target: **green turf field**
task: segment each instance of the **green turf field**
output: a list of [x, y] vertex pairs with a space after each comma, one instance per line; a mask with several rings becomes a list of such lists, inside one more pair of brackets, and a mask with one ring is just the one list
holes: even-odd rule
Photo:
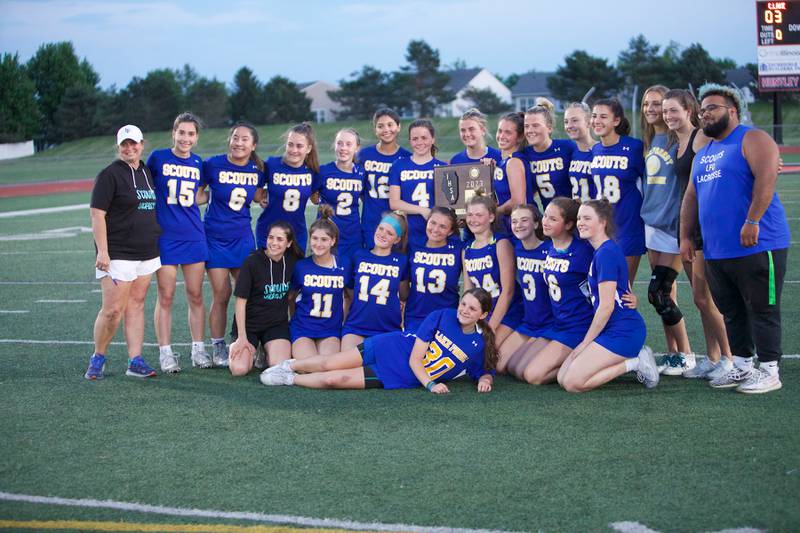
[[[111, 347], [111, 374], [103, 382], [89, 383], [82, 377], [91, 349], [91, 328], [101, 300], [93, 274], [93, 254], [87, 209], [7, 218], [9, 210], [88, 203], [88, 192], [69, 195], [0, 200], [0, 448], [0, 529], [20, 527], [89, 529], [93, 522], [146, 524], [164, 531], [183, 523], [227, 526], [282, 521], [287, 524], [338, 527], [431, 531], [434, 527], [522, 531], [716, 531], [746, 527], [772, 531], [800, 531], [800, 359], [782, 361], [783, 389], [759, 398], [711, 389], [703, 382], [666, 377], [656, 389], [648, 392], [629, 375], [595, 392], [572, 396], [555, 386], [533, 387], [500, 377], [492, 394], [479, 396], [468, 382], [456, 384], [450, 396], [438, 397], [424, 391], [320, 391], [260, 386], [255, 375], [235, 380], [224, 370], [192, 370], [183, 356], [184, 373], [142, 381], [124, 377], [124, 345]], [[784, 351], [800, 355], [800, 268], [793, 248], [784, 290]], [[780, 189], [794, 235], [800, 234], [800, 177], [781, 177]], [[679, 292], [695, 351], [704, 352], [699, 321], [685, 282]], [[178, 296], [174, 316], [174, 343], [187, 355], [186, 305]], [[642, 308], [650, 330], [648, 344], [663, 352], [663, 333], [653, 310]], [[13, 495], [68, 499], [58, 506], [54, 500], [13, 501]], [[646, 302], [643, 264], [636, 289], [641, 302]], [[144, 357], [156, 364], [157, 348], [148, 345]], [[148, 295], [147, 315], [151, 317], [156, 287]], [[146, 512], [129, 507], [132, 503], [153, 506]], [[145, 341], [155, 342], [150, 319]], [[637, 523], [650, 529], [629, 529], [622, 522]], [[89, 499], [122, 502], [116, 507]], [[191, 514], [193, 508], [217, 513]]]

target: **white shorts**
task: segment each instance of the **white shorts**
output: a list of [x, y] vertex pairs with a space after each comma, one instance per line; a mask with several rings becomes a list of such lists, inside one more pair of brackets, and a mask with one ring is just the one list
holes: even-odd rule
[[109, 275], [114, 281], [132, 281], [141, 276], [145, 276], [151, 274], [156, 271], [161, 267], [160, 256], [155, 258], [143, 261], [127, 260], [110, 260], [109, 271], [102, 271], [96, 268], [96, 279], [101, 279]]
[[658, 252], [674, 254], [679, 254], [680, 250], [677, 238], [672, 236], [664, 231], [648, 225], [645, 225], [645, 234], [646, 248]]

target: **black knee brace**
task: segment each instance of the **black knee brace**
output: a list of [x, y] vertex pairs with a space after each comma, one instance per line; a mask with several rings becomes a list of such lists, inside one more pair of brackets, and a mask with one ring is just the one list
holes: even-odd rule
[[671, 326], [678, 324], [683, 318], [682, 313], [671, 296], [672, 286], [679, 272], [669, 267], [660, 265], [653, 269], [650, 282], [648, 289], [648, 300], [660, 316], [664, 324]]

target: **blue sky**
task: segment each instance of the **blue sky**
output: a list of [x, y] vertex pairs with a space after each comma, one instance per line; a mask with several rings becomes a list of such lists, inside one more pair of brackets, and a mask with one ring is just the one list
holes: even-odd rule
[[246, 64], [263, 81], [279, 73], [299, 82], [316, 80], [339, 81], [366, 64], [391, 71], [405, 63], [404, 54], [409, 40], [422, 38], [438, 50], [445, 66], [462, 58], [469, 66], [481, 66], [501, 75], [517, 72], [554, 70], [576, 48], [614, 61], [631, 37], [642, 32], [650, 42], [665, 46], [671, 39], [685, 46], [698, 41], [715, 57], [730, 57], [738, 63], [756, 62], [755, 4], [753, 0], [615, 0], [607, 3], [595, 0], [451, 0], [387, 2], [366, 0], [261, 2], [246, 0], [209, 1], [35, 0], [0, 0], [0, 51], [17, 53], [26, 62], [42, 43], [64, 40], [72, 41], [80, 57], [86, 57], [100, 74], [102, 86], [125, 86], [133, 76], [143, 76], [150, 70], [163, 67], [178, 68], [188, 62], [201, 74], [231, 84], [234, 72]]

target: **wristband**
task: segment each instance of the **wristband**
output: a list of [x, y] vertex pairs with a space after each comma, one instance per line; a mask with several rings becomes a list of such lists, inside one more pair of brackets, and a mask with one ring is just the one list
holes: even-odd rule
[[746, 224], [757, 226], [759, 225], [759, 221], [754, 220], [750, 219], [746, 219]]
[[432, 391], [433, 388], [436, 384], [436, 382], [432, 380], [425, 385], [425, 386], [427, 390]]

